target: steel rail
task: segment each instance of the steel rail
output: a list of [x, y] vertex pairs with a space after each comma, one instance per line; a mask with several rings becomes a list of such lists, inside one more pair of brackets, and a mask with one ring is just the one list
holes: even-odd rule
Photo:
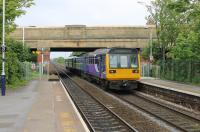
[[[137, 130], [126, 122], [126, 121], [121, 118], [110, 109], [99, 101], [99, 100], [94, 97], [89, 93], [85, 90], [81, 88], [81, 90], [82, 90], [86, 93], [93, 99], [99, 103], [101, 105], [119, 120], [127, 127], [132, 131], [137, 132]], [[84, 119], [90, 127], [91, 130], [94, 131], [96, 130], [92, 127], [92, 126], [90, 122], [87, 118], [85, 114], [83, 114], [85, 113], [81, 111], [81, 109], [74, 100], [69, 90], [66, 88], [66, 89], [70, 95], [70, 96], [75, 103], [76, 107], [78, 107], [78, 109], [83, 117], [84, 117]], [[78, 87], [82, 87], [74, 81], [68, 74], [63, 71], [62, 72], [67, 78], [71, 80], [70, 82], [72, 83], [73, 81], [74, 85], [76, 85]], [[57, 72], [57, 73], [59, 77], [63, 83], [65, 87], [67, 87], [65, 82], [64, 81], [63, 77], [61, 77], [59, 72]], [[56, 71], [58, 71], [58, 69], [54, 64], [54, 67], [56, 67]], [[62, 69], [64, 69], [63, 67]]]
[[[140, 105], [135, 104], [132, 102], [128, 101], [125, 99], [115, 94], [115, 96], [116, 96], [122, 100], [145, 112], [145, 113], [149, 113], [148, 114], [153, 116], [160, 120], [161, 120], [167, 123], [177, 129], [183, 131], [187, 132], [189, 131], [193, 132], [191, 131], [200, 131], [200, 124], [198, 126], [198, 124], [200, 121], [194, 118], [193, 118], [190, 116], [180, 112], [173, 109], [168, 108], [170, 107], [165, 106], [162, 104], [157, 103], [157, 102], [144, 97], [144, 96], [142, 97], [138, 95], [137, 96], [137, 97], [142, 98], [144, 98], [142, 99], [147, 101], [145, 102], [152, 102], [150, 103], [158, 105], [161, 108], [167, 110], [169, 110], [174, 113], [178, 113], [174, 115], [178, 116], [179, 114], [179, 117], [184, 116], [181, 118], [188, 119], [185, 121], [181, 122], [177, 120], [176, 119], [176, 118], [171, 119], [167, 119], [167, 117], [167, 115], [162, 113], [157, 113], [154, 111], [150, 111], [144, 107], [138, 106]], [[192, 120], [190, 121], [196, 123], [196, 126], [192, 127], [193, 126], [192, 123], [190, 123], [186, 124], [187, 121], [188, 120]], [[178, 124], [185, 124], [183, 125], [176, 125]], [[172, 118], [170, 117], [168, 117], [168, 118]]]
[[[183, 120], [183, 122], [177, 122], [179, 118], [180, 119], [183, 118], [187, 120], [191, 120], [191, 122], [197, 122], [197, 120], [190, 117], [189, 116], [179, 112], [172, 110], [174, 109], [168, 109], [170, 108], [163, 106], [165, 105], [161, 105], [158, 103], [156, 103], [152, 101], [147, 98], [136, 95], [132, 95], [133, 97], [137, 97], [135, 99], [139, 97], [141, 99], [146, 102], [151, 103], [151, 105], [152, 109], [149, 107], [148, 109], [147, 105], [142, 105], [138, 103], [135, 103], [136, 101], [137, 100], [131, 101], [127, 99], [121, 95], [113, 94], [115, 96], [127, 103], [143, 111], [148, 114], [153, 116], [160, 120], [161, 120], [169, 124], [175, 128], [182, 131], [187, 132], [200, 131], [200, 124], [195, 126], [193, 123], [187, 124], [186, 125]], [[175, 115], [173, 118], [166, 113], [164, 113], [163, 114], [162, 109], [165, 109], [173, 112], [177, 114], [172, 114]], [[160, 107], [160, 109], [156, 108], [154, 112], [153, 110], [153, 106], [152, 104], [154, 104], [159, 107]], [[194, 126], [195, 127], [190, 126], [192, 127], [185, 126], [187, 125], [191, 125], [193, 124]], [[185, 125], [176, 125], [178, 124], [183, 124]], [[170, 118], [172, 118], [171, 120], [170, 122]], [[182, 114], [182, 118], [181, 116]], [[200, 123], [200, 120], [199, 122]]]

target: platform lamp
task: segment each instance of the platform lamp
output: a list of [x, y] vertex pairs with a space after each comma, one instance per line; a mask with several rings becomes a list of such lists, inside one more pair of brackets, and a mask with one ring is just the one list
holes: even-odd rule
[[1, 92], [2, 96], [5, 96], [6, 92], [6, 81], [5, 66], [5, 54], [6, 50], [5, 39], [5, 0], [3, 0], [3, 15], [1, 16], [3, 16], [2, 20], [3, 18], [2, 25], [2, 48], [1, 46], [2, 54], [2, 67], [1, 82], [2, 83]]

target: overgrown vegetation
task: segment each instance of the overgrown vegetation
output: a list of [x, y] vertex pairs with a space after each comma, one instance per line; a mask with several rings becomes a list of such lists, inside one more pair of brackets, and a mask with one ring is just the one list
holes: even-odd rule
[[[156, 26], [156, 31], [158, 39], [154, 41], [152, 46], [153, 50], [154, 62], [156, 64], [161, 64], [161, 69], [162, 77], [169, 79], [181, 81], [188, 82], [188, 81], [184, 81], [189, 79], [190, 82], [200, 83], [200, 24], [200, 0], [153, 0], [150, 6], [147, 6], [150, 16], [147, 17], [149, 21], [153, 22]], [[148, 58], [149, 52], [149, 47], [144, 50], [143, 54], [144, 58]], [[173, 75], [170, 74], [173, 70]], [[174, 76], [174, 75], [180, 73], [181, 74]], [[190, 68], [190, 71], [187, 70]], [[192, 71], [195, 70], [195, 73]], [[179, 69], [175, 68], [178, 67]], [[188, 78], [190, 77], [193, 79]]]
[[[5, 12], [6, 21], [5, 19], [6, 25], [6, 49], [7, 47], [6, 56], [6, 66], [5, 64], [6, 79], [7, 85], [12, 86], [17, 86], [17, 84], [22, 84], [24, 79], [24, 76], [26, 73], [25, 69], [23, 68], [23, 64], [27, 62], [27, 61], [31, 61], [32, 58], [34, 58], [30, 52], [28, 47], [23, 47], [21, 42], [18, 42], [12, 39], [7, 37], [11, 31], [12, 33], [16, 27], [16, 26], [14, 22], [16, 18], [26, 13], [24, 9], [30, 7], [32, 4], [33, 6], [33, 0], [6, 0], [6, 14]], [[0, 14], [2, 14], [2, 0], [0, 0]], [[0, 32], [0, 39], [2, 42], [2, 32]], [[2, 23], [0, 25], [0, 31], [2, 31]], [[0, 18], [0, 22], [2, 22], [2, 18], [1, 16]], [[0, 60], [0, 64], [2, 64], [2, 60]], [[2, 69], [2, 65], [0, 65], [0, 69]]]
[[[15, 40], [10, 39], [6, 41], [7, 48], [6, 57], [6, 66], [5, 64], [6, 79], [7, 85], [12, 86], [12, 85], [23, 84], [21, 83], [25, 81], [23, 80], [27, 80], [26, 76], [32, 76], [26, 74], [31, 71], [31, 64], [28, 62], [32, 62], [31, 58], [32, 59], [34, 55], [30, 52], [28, 47], [23, 47], [22, 43], [20, 42], [15, 41]], [[2, 64], [2, 60], [0, 60], [0, 64]], [[2, 65], [0, 65], [0, 69], [2, 69]]]
[[64, 57], [57, 57], [59, 58], [54, 58], [52, 61], [55, 63], [61, 64], [65, 64], [65, 61]]
[[77, 56], [77, 57], [82, 55], [88, 52], [73, 52], [69, 55], [72, 56]]

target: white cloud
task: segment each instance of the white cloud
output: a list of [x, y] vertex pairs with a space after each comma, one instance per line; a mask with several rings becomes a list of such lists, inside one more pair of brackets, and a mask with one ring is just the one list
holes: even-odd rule
[[[35, 0], [35, 5], [28, 9], [26, 15], [19, 17], [15, 22], [20, 26], [59, 26], [79, 24], [90, 26], [100, 25], [145, 25], [146, 22], [145, 17], [147, 15], [147, 11], [143, 5], [137, 3], [138, 0]], [[69, 53], [62, 53], [51, 53], [51, 58], [53, 58], [61, 56], [65, 57], [69, 55]], [[151, 0], [143, 0], [143, 2], [148, 2]]]
[[[25, 26], [35, 25], [36, 26], [61, 26], [73, 24], [82, 24], [91, 26], [94, 25], [145, 25], [146, 21], [145, 20], [145, 16], [147, 15], [147, 11], [143, 5], [137, 3], [137, 0], [35, 0], [36, 5], [32, 6], [31, 8], [27, 9], [27, 14], [17, 19], [16, 22], [18, 25]], [[149, 2], [151, 0], [146, 0], [145, 2]]]

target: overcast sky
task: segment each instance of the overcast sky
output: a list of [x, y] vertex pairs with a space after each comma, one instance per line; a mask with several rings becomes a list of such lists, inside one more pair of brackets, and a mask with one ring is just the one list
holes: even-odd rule
[[[146, 21], [145, 18], [148, 14], [146, 9], [145, 9], [144, 5], [139, 4], [138, 1], [144, 2], [148, 4], [150, 0], [35, 0], [35, 4], [30, 8], [26, 9], [27, 13], [24, 15], [16, 19], [16, 24], [20, 26], [56, 26], [73, 25], [77, 24], [81, 25], [94, 26], [119, 26], [117, 25], [124, 26], [145, 25]], [[54, 54], [50, 55], [56, 57], [59, 55], [54, 56]], [[62, 54], [62, 56], [66, 56], [66, 54]]]

